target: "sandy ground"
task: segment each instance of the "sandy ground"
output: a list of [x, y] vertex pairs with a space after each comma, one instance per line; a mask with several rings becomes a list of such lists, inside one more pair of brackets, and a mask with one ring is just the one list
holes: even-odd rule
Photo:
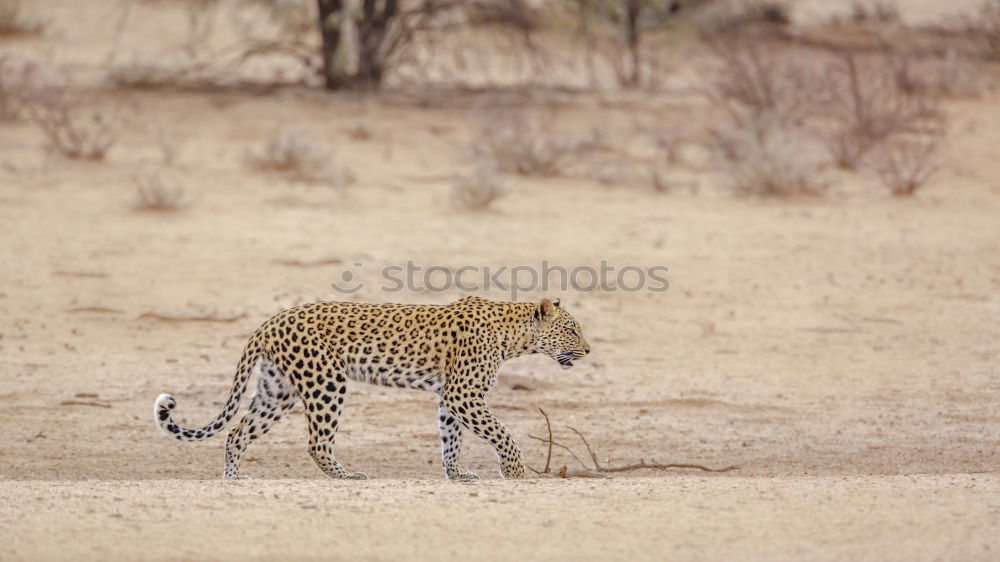
[[[466, 145], [478, 122], [481, 97], [451, 93], [359, 97], [291, 90], [268, 96], [166, 92], [111, 93], [102, 101], [122, 111], [121, 139], [104, 163], [80, 163], [45, 155], [38, 131], [27, 122], [3, 123], [0, 150], [0, 515], [10, 559], [438, 558], [460, 559], [751, 559], [996, 560], [1000, 507], [1000, 189], [995, 151], [1000, 144], [1000, 96], [948, 101], [953, 128], [942, 173], [914, 199], [888, 198], [867, 175], [842, 176], [831, 196], [814, 200], [756, 201], [725, 195], [711, 169], [678, 170], [702, 182], [699, 194], [658, 194], [640, 185], [605, 185], [579, 178], [510, 178], [511, 193], [485, 214], [456, 209], [449, 198], [450, 175], [467, 166]], [[175, 415], [190, 426], [208, 421], [221, 407], [245, 338], [271, 314], [301, 302], [344, 299], [329, 287], [347, 270], [369, 283], [354, 300], [444, 303], [463, 297], [462, 291], [386, 293], [378, 285], [378, 269], [410, 260], [426, 266], [537, 264], [542, 258], [563, 265], [667, 265], [672, 288], [668, 293], [550, 291], [582, 322], [595, 353], [569, 372], [538, 356], [507, 363], [489, 402], [523, 446], [529, 465], [543, 466], [541, 406], [551, 414], [558, 439], [582, 451], [565, 425], [585, 432], [604, 463], [619, 464], [645, 459], [740, 467], [719, 476], [687, 471], [626, 473], [604, 481], [500, 481], [492, 450], [467, 438], [466, 464], [486, 479], [478, 484], [451, 485], [441, 475], [432, 395], [354, 385], [337, 439], [338, 459], [373, 479], [345, 484], [325, 479], [306, 453], [303, 415], [297, 410], [248, 450], [242, 471], [255, 480], [222, 484], [223, 438], [187, 445], [157, 434], [149, 412], [157, 393], [172, 392], [179, 402]], [[272, 132], [291, 126], [333, 148], [338, 162], [353, 169], [358, 181], [344, 192], [247, 170], [244, 156]], [[600, 120], [622, 136], [653, 115], [664, 127], [683, 126], [699, 108], [689, 99], [549, 95], [564, 121], [581, 128]], [[53, 38], [21, 41], [11, 48], [92, 70], [98, 62], [94, 30], [69, 26], [64, 3], [46, 2], [59, 14]], [[136, 212], [134, 176], [152, 173], [185, 190], [187, 205], [173, 213]], [[147, 314], [231, 321], [169, 323]], [[162, 163], [163, 137], [178, 154], [174, 166]], [[360, 125], [372, 131], [368, 141], [349, 134]], [[576, 464], [557, 450], [555, 466]]]
[[560, 480], [447, 485], [439, 482], [389, 480], [348, 483], [317, 480], [252, 481], [229, 483], [184, 480], [132, 482], [0, 482], [0, 497], [4, 504], [31, 501], [31, 509], [15, 514], [4, 508], [0, 520], [8, 537], [5, 555], [13, 559], [85, 558], [167, 560], [245, 559], [271, 560], [289, 557], [328, 560], [708, 560], [996, 560], [1000, 547], [995, 524], [1000, 514], [1000, 480], [995, 476], [946, 476], [739, 478], [716, 479], [690, 476], [602, 481]]

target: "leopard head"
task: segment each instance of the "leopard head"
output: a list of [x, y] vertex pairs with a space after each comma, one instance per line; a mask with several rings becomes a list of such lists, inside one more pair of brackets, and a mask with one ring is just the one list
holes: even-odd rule
[[582, 328], [573, 316], [561, 308], [559, 300], [552, 301], [544, 297], [535, 309], [533, 315], [533, 328], [535, 332], [535, 351], [547, 355], [559, 363], [563, 369], [568, 369], [573, 366], [574, 361], [582, 358], [591, 352], [591, 348], [584, 338], [582, 332]]

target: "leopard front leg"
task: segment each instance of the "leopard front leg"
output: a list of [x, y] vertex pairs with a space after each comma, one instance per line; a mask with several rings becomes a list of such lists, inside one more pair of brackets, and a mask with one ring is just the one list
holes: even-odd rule
[[524, 467], [522, 455], [520, 449], [509, 432], [489, 409], [485, 402], [484, 393], [446, 393], [442, 397], [442, 402], [449, 413], [456, 418], [476, 435], [492, 444], [496, 452], [501, 465], [501, 473], [506, 478], [524, 478]]
[[462, 440], [462, 427], [457, 418], [448, 411], [443, 398], [439, 398], [439, 428], [443, 466], [448, 479], [460, 481], [478, 480], [479, 476], [475, 472], [465, 471], [459, 468], [459, 458]]

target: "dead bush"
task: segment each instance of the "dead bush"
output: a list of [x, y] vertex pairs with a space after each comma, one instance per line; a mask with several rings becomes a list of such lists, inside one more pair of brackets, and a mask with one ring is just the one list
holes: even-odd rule
[[956, 49], [948, 49], [943, 56], [919, 56], [890, 52], [885, 56], [898, 90], [907, 95], [942, 97], [978, 97], [988, 92], [992, 88], [990, 75], [983, 66], [982, 61], [961, 56]]
[[481, 161], [476, 165], [471, 174], [456, 178], [452, 187], [452, 198], [457, 205], [466, 209], [478, 211], [486, 210], [498, 199], [507, 194], [508, 191], [501, 175], [498, 171], [495, 163], [490, 161]]
[[876, 173], [884, 185], [896, 196], [911, 196], [930, 179], [938, 169], [938, 165], [936, 156], [940, 138], [938, 135], [918, 135], [893, 139], [880, 146], [868, 160], [867, 166]]
[[820, 172], [821, 166], [815, 150], [810, 150], [815, 141], [807, 131], [789, 124], [781, 118], [763, 113], [746, 117], [739, 126], [723, 128], [712, 132], [715, 148], [722, 154], [734, 193], [747, 196], [780, 197], [804, 195], [817, 195], [822, 193], [830, 186]]
[[825, 93], [822, 88], [822, 71], [817, 65], [806, 62], [806, 58], [749, 38], [739, 38], [732, 40], [710, 40], [708, 44], [713, 55], [713, 63], [707, 70], [703, 85], [703, 91], [713, 104], [727, 112], [736, 122], [748, 116], [754, 118], [767, 114], [769, 119], [778, 118], [790, 124], [796, 124], [808, 117], [823, 100]]
[[249, 166], [259, 171], [276, 172], [296, 180], [317, 183], [323, 183], [339, 188], [347, 187], [355, 182], [354, 172], [349, 168], [335, 166], [332, 151], [314, 139], [298, 131], [278, 131], [265, 139], [261, 148], [257, 151], [248, 152], [246, 159]]
[[35, 88], [22, 100], [25, 111], [33, 123], [37, 125], [45, 137], [47, 149], [69, 158], [88, 160], [103, 160], [107, 153], [117, 140], [116, 119], [114, 112], [102, 109], [95, 104], [90, 96], [79, 93], [65, 85], [51, 85]]
[[892, 0], [867, 0], [863, 1], [857, 0], [851, 4], [851, 11], [850, 20], [857, 24], [878, 24], [882, 25], [899, 23], [901, 19], [898, 7]]
[[721, 38], [742, 34], [757, 29], [766, 30], [770, 28], [787, 25], [792, 22], [792, 2], [785, 0], [724, 0], [726, 1], [707, 2], [699, 9], [695, 19], [701, 33]]
[[756, 22], [779, 25], [786, 25], [791, 23], [791, 9], [790, 2], [786, 0], [744, 0], [742, 3], [742, 18], [744, 22]]
[[29, 95], [34, 86], [34, 82], [37, 66], [29, 60], [18, 58], [8, 54], [0, 54], [0, 120], [17, 120], [24, 116], [24, 101]]
[[704, 91], [711, 102], [728, 116], [726, 123], [708, 131], [709, 146], [723, 161], [733, 192], [739, 195], [774, 196], [814, 195], [824, 192], [829, 185], [818, 172], [822, 163], [813, 147], [816, 141], [808, 128], [809, 121], [823, 104], [822, 74], [818, 65], [805, 62], [807, 58], [745, 38], [729, 42], [715, 41], [710, 44], [715, 63], [706, 75]]
[[831, 68], [825, 86], [833, 95], [829, 106], [830, 112], [829, 125], [823, 128], [827, 148], [837, 165], [846, 169], [855, 169], [869, 152], [894, 134], [911, 133], [935, 134], [942, 130], [945, 118], [939, 107], [938, 98], [923, 92], [906, 93], [902, 90], [888, 63], [883, 59], [861, 62], [852, 53], [844, 52]]
[[992, 57], [1000, 57], [1000, 0], [983, 0], [979, 7], [978, 16], [975, 21], [974, 25], [982, 36]]
[[471, 146], [474, 157], [495, 162], [498, 171], [523, 175], [554, 176], [562, 173], [569, 157], [584, 148], [585, 143], [574, 139], [568, 135], [557, 132], [551, 119], [536, 117], [521, 113], [500, 112], [491, 114], [482, 120]]
[[24, 6], [22, 0], [0, 0], [0, 36], [13, 36], [36, 35], [42, 33], [48, 24], [48, 21], [28, 14], [24, 11]]
[[150, 175], [135, 178], [134, 182], [135, 186], [137, 199], [135, 209], [141, 211], [175, 211], [183, 207], [184, 194], [181, 188], [172, 188], [164, 183], [160, 176]]
[[352, 126], [348, 132], [348, 136], [352, 140], [360, 142], [369, 141], [373, 139], [374, 135], [372, 124], [367, 120], [363, 120]]

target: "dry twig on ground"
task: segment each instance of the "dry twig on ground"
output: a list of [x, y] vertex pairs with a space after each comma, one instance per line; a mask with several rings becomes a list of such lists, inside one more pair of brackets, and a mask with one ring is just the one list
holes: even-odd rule
[[219, 317], [211, 315], [193, 316], [169, 316], [150, 312], [140, 314], [139, 319], [152, 319], [169, 322], [208, 322], [231, 323], [244, 318], [247, 314], [242, 314], [231, 317]]
[[[643, 469], [662, 470], [676, 468], [701, 470], [707, 472], [726, 472], [739, 469], [734, 465], [723, 468], [712, 468], [702, 465], [687, 463], [661, 463], [654, 461], [646, 462], [643, 458], [637, 463], [615, 466], [607, 466], [601, 465], [596, 453], [582, 432], [571, 426], [565, 426], [576, 434], [588, 452], [593, 467], [588, 467], [571, 448], [555, 440], [553, 436], [551, 421], [548, 415], [542, 408], [537, 408], [545, 420], [548, 434], [547, 439], [530, 435], [529, 438], [545, 443], [548, 448], [544, 470], [539, 471], [529, 466], [532, 471], [541, 476], [567, 478], [607, 478], [610, 474]], [[563, 466], [553, 473], [551, 464], [553, 447], [558, 447], [568, 452], [583, 468], [579, 469], [571, 469], [567, 466]]]

